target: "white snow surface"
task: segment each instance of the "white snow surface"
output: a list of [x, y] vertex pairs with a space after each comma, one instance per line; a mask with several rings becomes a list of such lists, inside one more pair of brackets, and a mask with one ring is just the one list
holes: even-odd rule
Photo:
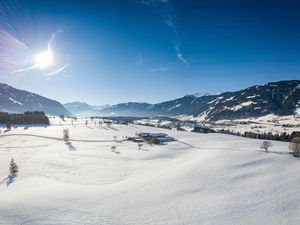
[[[9, 160], [13, 157], [21, 170], [14, 181], [8, 187], [5, 180], [0, 185], [0, 224], [23, 224], [27, 225], [44, 224], [86, 224], [120, 224], [124, 225], [159, 224], [163, 225], [174, 224], [229, 224], [270, 224], [274, 225], [299, 224], [300, 196], [300, 160], [288, 154], [288, 143], [272, 141], [273, 145], [269, 154], [259, 150], [262, 140], [249, 139], [235, 136], [219, 134], [202, 134], [132, 125], [115, 125], [111, 128], [95, 126], [91, 120], [86, 128], [84, 118], [70, 126], [69, 118], [65, 123], [57, 119], [51, 119], [53, 125], [46, 127], [41, 126], [31, 127], [13, 127], [12, 131], [0, 133], [0, 179], [7, 177]], [[178, 140], [164, 145], [151, 146], [145, 145], [139, 151], [136, 143], [124, 141], [113, 142], [113, 135], [119, 140], [124, 136], [132, 136], [137, 132], [153, 132], [166, 133]], [[58, 140], [29, 136], [9, 136], [13, 134], [26, 134], [62, 138], [63, 128], [69, 128], [71, 140], [67, 143]], [[107, 140], [111, 142], [90, 142], [77, 140]], [[116, 153], [111, 152], [111, 145], [117, 145]]]
[[199, 92], [201, 93], [197, 93], [193, 95], [193, 96], [197, 98], [205, 96], [212, 96], [221, 94], [216, 92], [214, 93], [203, 93]]
[[259, 95], [255, 94], [252, 96], [248, 96], [247, 99], [251, 99], [261, 96]]
[[14, 100], [13, 98], [9, 98], [10, 101], [16, 104], [23, 105], [23, 104], [18, 101]]
[[181, 104], [178, 104], [168, 109], [168, 111], [170, 111], [176, 108], [181, 107]]
[[226, 129], [236, 133], [237, 132], [243, 133], [247, 131], [255, 133], [266, 133], [279, 134], [286, 133], [290, 134], [295, 131], [300, 131], [300, 117], [291, 115], [287, 116], [278, 116], [271, 114], [265, 116], [254, 118], [243, 119], [231, 120], [221, 120], [217, 121], [214, 125], [207, 125], [211, 128], [217, 130]]
[[195, 117], [189, 115], [185, 115], [177, 116], [174, 118], [184, 121], [192, 121], [200, 123], [212, 129], [217, 130], [221, 130], [225, 129], [236, 133], [238, 132], [242, 133], [246, 131], [250, 132], [259, 133], [266, 133], [279, 134], [286, 133], [290, 134], [295, 131], [300, 131], [300, 108], [297, 115], [296, 110], [295, 115], [279, 116], [271, 114], [266, 115], [261, 117], [241, 119], [229, 120], [219, 120], [214, 123], [210, 123], [207, 119], [207, 113], [206, 111], [199, 115]]
[[235, 97], [236, 96], [232, 96], [232, 97], [226, 99], [222, 102], [232, 101]]
[[295, 114], [298, 116], [300, 116], [300, 100], [298, 103], [297, 109], [296, 107]]
[[237, 111], [243, 108], [243, 107], [247, 107], [253, 104], [257, 104], [256, 102], [250, 101], [246, 101], [248, 102], [244, 102], [240, 104], [233, 107], [225, 107], [225, 109], [235, 111]]

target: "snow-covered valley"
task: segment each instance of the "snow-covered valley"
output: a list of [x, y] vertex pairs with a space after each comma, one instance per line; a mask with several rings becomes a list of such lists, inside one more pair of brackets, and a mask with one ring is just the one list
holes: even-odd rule
[[[300, 174], [299, 159], [289, 154], [288, 143], [272, 141], [273, 145], [270, 153], [265, 153], [259, 148], [262, 140], [251, 139], [222, 134], [202, 134], [133, 125], [115, 125], [111, 127], [101, 126], [95, 121], [85, 124], [85, 118], [71, 124], [70, 118], [64, 122], [51, 118], [51, 125], [46, 127], [40, 126], [23, 128], [23, 126], [13, 127], [11, 131], [0, 133], [0, 177], [2, 181], [0, 185], [0, 224], [138, 224], [279, 224], [298, 224], [300, 219], [299, 213], [300, 207]], [[140, 151], [136, 143], [120, 140], [126, 136], [133, 136], [138, 132], [164, 132], [178, 141], [152, 146], [144, 144]], [[12, 156], [19, 167], [19, 174], [9, 185], [5, 179], [9, 172], [8, 167]], [[63, 131], [66, 127], [70, 132], [70, 142], [62, 141]], [[111, 151], [112, 145], [116, 145], [116, 152]]]

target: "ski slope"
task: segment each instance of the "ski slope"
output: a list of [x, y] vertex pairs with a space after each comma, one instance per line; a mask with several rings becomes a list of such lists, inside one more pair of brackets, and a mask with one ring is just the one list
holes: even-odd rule
[[[222, 134], [202, 134], [176, 131], [133, 125], [115, 125], [111, 128], [96, 125], [91, 121], [86, 128], [84, 118], [71, 125], [69, 120], [62, 122], [57, 119], [51, 119], [52, 125], [48, 127], [14, 127], [11, 131], [0, 134], [0, 179], [4, 180], [0, 185], [0, 224], [20, 224], [24, 225], [47, 224], [86, 224], [115, 224], [125, 225], [158, 224], [164, 225], [171, 224], [229, 224], [254, 224], [291, 225], [300, 223], [300, 160], [288, 154], [288, 143], [274, 142], [270, 153], [264, 153], [258, 148], [263, 141]], [[144, 144], [142, 150], [138, 150], [137, 143], [120, 141], [124, 136], [132, 136], [137, 132], [165, 132], [179, 141], [153, 147]], [[7, 167], [12, 156], [20, 169], [18, 177], [8, 186], [5, 180], [9, 172]], [[64, 128], [69, 128], [71, 140], [67, 143], [61, 140]], [[111, 151], [112, 144], [117, 146], [116, 152]], [[117, 135], [117, 142], [113, 140]]]

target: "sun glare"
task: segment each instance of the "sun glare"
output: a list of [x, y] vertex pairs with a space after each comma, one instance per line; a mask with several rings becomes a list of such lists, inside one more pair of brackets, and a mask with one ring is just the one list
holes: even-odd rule
[[42, 69], [47, 67], [52, 64], [53, 60], [52, 52], [49, 50], [45, 52], [43, 52], [41, 53], [36, 56], [35, 59], [36, 66]]

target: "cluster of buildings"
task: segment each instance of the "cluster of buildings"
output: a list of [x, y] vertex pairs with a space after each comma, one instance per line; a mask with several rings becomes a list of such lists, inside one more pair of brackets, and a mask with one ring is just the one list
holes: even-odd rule
[[162, 143], [175, 141], [174, 140], [174, 138], [173, 138], [168, 135], [164, 133], [140, 133], [135, 137], [129, 137], [128, 140], [135, 142], [141, 142], [148, 141], [152, 140], [158, 143]]

